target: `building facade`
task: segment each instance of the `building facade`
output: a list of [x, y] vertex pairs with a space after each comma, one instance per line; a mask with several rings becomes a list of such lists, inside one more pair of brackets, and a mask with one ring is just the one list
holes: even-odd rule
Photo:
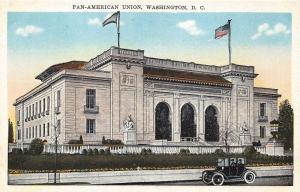
[[271, 137], [270, 121], [278, 118], [278, 99], [279, 95], [276, 89], [254, 87], [254, 80], [257, 75], [253, 66], [248, 66], [233, 64], [222, 66], [207, 65], [149, 57], [145, 56], [143, 50], [118, 49], [114, 46], [87, 62], [81, 61], [72, 61], [51, 66], [35, 78], [43, 81], [40, 85], [17, 99], [15, 103], [17, 125], [16, 138], [18, 143], [28, 143], [35, 138], [41, 138], [50, 143], [54, 142], [55, 135], [59, 136], [59, 143], [67, 143], [71, 140], [77, 140], [82, 136], [84, 144], [101, 144], [103, 138], [117, 140], [121, 140], [126, 144], [174, 144], [223, 145], [225, 140], [233, 144], [241, 145], [241, 133], [248, 138], [250, 142], [257, 141], [264, 143]]

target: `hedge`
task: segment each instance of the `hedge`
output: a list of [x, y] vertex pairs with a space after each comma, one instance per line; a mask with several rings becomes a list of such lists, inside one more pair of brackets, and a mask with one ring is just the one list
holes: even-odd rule
[[[106, 168], [110, 169], [131, 168], [135, 169], [138, 167], [149, 169], [155, 169], [177, 167], [185, 168], [209, 166], [216, 167], [216, 162], [219, 157], [224, 157], [229, 154], [222, 155], [218, 154], [203, 154], [199, 155], [191, 154], [179, 154], [165, 155], [161, 154], [133, 155], [77, 155], [60, 154], [58, 157], [58, 169], [62, 170], [87, 169], [99, 169]], [[34, 155], [14, 154], [9, 154], [8, 168], [11, 170], [53, 170], [55, 166], [54, 162], [55, 162], [53, 154]], [[293, 157], [275, 157], [257, 154], [259, 155], [246, 158], [247, 166], [256, 165], [284, 165], [293, 163]], [[230, 154], [229, 157], [243, 157], [239, 154]], [[106, 151], [104, 153], [108, 154], [110, 152]], [[89, 152], [93, 154], [93, 151]]]

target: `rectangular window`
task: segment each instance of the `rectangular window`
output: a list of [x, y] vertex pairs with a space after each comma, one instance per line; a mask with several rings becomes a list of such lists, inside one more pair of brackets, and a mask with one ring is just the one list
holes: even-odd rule
[[49, 111], [50, 107], [50, 96], [48, 96], [47, 99], [47, 111]]
[[89, 108], [95, 108], [96, 94], [96, 90], [94, 89], [87, 89], [86, 92], [86, 107]]
[[51, 124], [47, 123], [47, 136], [51, 135], [50, 134], [50, 125]]
[[29, 117], [31, 117], [31, 105], [29, 105]]
[[20, 121], [20, 115], [21, 117], [20, 113], [20, 110], [18, 110], [18, 115], [17, 120]]
[[21, 131], [22, 130], [18, 129], [18, 134], [17, 137], [19, 141], [21, 138]]
[[28, 139], [28, 128], [26, 128], [26, 139]]
[[45, 112], [46, 108], [45, 109], [46, 104], [45, 101], [45, 97], [43, 100], [43, 112]]
[[60, 134], [61, 128], [61, 120], [57, 120], [57, 126], [56, 124], [57, 130], [57, 134]]
[[95, 133], [95, 119], [87, 119], [86, 124], [86, 133]]
[[35, 128], [35, 135], [34, 135], [36, 139], [38, 134], [37, 132], [38, 130], [37, 129], [37, 125]]
[[35, 133], [34, 126], [32, 128], [32, 138], [36, 137], [35, 136]]
[[42, 133], [41, 126], [42, 125], [39, 125], [39, 136], [40, 138], [42, 136], [41, 131]]
[[29, 127], [29, 139], [32, 138], [31, 131], [31, 129], [33, 128]]
[[61, 93], [59, 89], [57, 92], [57, 107], [60, 107], [61, 105]]
[[45, 128], [45, 124], [43, 124], [43, 137], [45, 137], [46, 132]]
[[26, 107], [26, 118], [28, 118], [28, 107]]
[[39, 100], [39, 113], [41, 113], [41, 100]]
[[266, 103], [260, 103], [260, 115], [261, 117], [266, 116]]
[[260, 126], [260, 136], [261, 138], [265, 138], [265, 126]]
[[35, 111], [34, 104], [32, 104], [32, 115], [34, 116], [35, 115]]

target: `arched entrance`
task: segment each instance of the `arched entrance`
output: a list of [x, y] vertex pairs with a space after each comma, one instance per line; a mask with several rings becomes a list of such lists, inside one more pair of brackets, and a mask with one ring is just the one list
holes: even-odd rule
[[190, 141], [192, 141], [196, 136], [196, 125], [194, 121], [194, 110], [192, 106], [189, 104], [187, 103], [183, 105], [181, 109], [181, 140]]
[[170, 112], [169, 107], [165, 102], [161, 102], [159, 103], [158, 103], [155, 109], [155, 138], [156, 140], [160, 140], [164, 139], [170, 141], [171, 141], [171, 131]]
[[217, 111], [215, 107], [213, 106], [209, 106], [205, 111], [205, 140], [207, 141], [214, 142], [218, 142], [219, 140], [219, 128], [217, 116]]

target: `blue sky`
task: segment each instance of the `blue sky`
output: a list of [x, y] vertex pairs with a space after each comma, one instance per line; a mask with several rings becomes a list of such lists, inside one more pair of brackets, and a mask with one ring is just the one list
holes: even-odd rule
[[[255, 45], [280, 45], [289, 46], [291, 42], [291, 35], [287, 33], [291, 30], [291, 15], [282, 13], [267, 13], [262, 14], [258, 13], [163, 13], [121, 13], [121, 46], [130, 48], [151, 49], [158, 44], [162, 44], [166, 47], [172, 48], [174, 45], [184, 48], [197, 48], [197, 49], [223, 46], [227, 46], [227, 36], [219, 40], [214, 40], [214, 31], [217, 27], [226, 23], [228, 19], [232, 19], [232, 47], [242, 45], [250, 46]], [[108, 13], [9, 13], [8, 20], [8, 49], [13, 51], [28, 49], [37, 49], [41, 51], [44, 49], [69, 48], [76, 46], [94, 45], [98, 44], [108, 48], [112, 45], [116, 45], [116, 29], [113, 23], [104, 27], [97, 25], [89, 25], [88, 20], [98, 18], [101, 23]], [[276, 24], [281, 24], [286, 27], [286, 33], [282, 32], [271, 35], [267, 35], [263, 33], [260, 37], [254, 40], [250, 37], [257, 33], [258, 27], [263, 24], [267, 24], [269, 26], [267, 30], [272, 30]], [[193, 36], [184, 29], [178, 26], [180, 22], [185, 22], [193, 20], [197, 30]], [[37, 27], [42, 31], [35, 33], [30, 33], [25, 37], [15, 32], [20, 28], [24, 28], [29, 25]]]
[[[291, 15], [287, 13], [121, 13], [121, 47], [133, 49], [144, 49], [146, 56], [150, 56], [206, 64], [223, 65], [228, 64], [227, 36], [215, 41], [214, 36], [215, 29], [227, 23], [227, 19], [232, 19], [231, 25], [232, 35], [232, 62], [244, 65], [253, 65], [259, 75], [255, 81], [255, 86], [277, 88], [283, 99], [290, 99], [291, 80], [291, 40], [292, 36], [291, 29]], [[102, 22], [109, 13], [61, 13], [49, 12], [37, 13], [23, 12], [16, 13], [10, 12], [8, 16], [7, 30], [8, 38], [8, 75], [18, 78], [8, 78], [9, 103], [13, 103], [15, 99], [41, 83], [33, 78], [51, 65], [72, 60], [83, 60], [87, 61], [111, 47], [117, 45], [116, 26], [112, 24], [102, 27]], [[9, 110], [10, 117], [13, 119], [14, 110], [11, 104]]]

